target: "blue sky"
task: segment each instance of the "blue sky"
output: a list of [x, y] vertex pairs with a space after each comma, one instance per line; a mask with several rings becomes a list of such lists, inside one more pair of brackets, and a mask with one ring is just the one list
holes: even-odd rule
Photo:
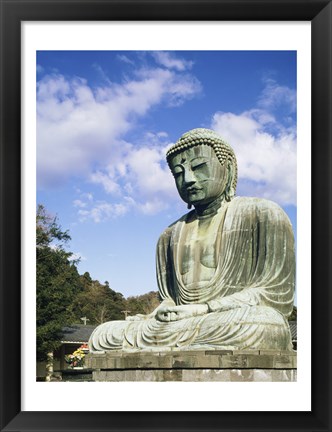
[[177, 194], [173, 178], [165, 162], [165, 152], [185, 131], [198, 127], [213, 128], [232, 145], [238, 158], [239, 172], [238, 195], [257, 196], [273, 200], [282, 206], [289, 216], [296, 232], [296, 51], [174, 51], [170, 52], [118, 51], [38, 51], [37, 56], [37, 202], [43, 204], [51, 214], [57, 215], [63, 229], [68, 229], [72, 238], [68, 248], [81, 258], [79, 272], [89, 271], [92, 278], [102, 282], [109, 281], [111, 288], [127, 296], [141, 294], [157, 289], [155, 274], [155, 250], [158, 237], [167, 226], [187, 211]]

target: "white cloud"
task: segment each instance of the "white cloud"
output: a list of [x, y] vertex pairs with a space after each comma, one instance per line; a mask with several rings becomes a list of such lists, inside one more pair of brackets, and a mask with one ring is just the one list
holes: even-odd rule
[[83, 208], [87, 206], [86, 202], [83, 201], [79, 199], [77, 199], [73, 201], [74, 208], [75, 207]]
[[238, 190], [238, 195], [245, 195], [258, 196], [276, 201], [281, 205], [296, 204], [296, 157], [297, 149], [295, 120], [292, 116], [296, 111], [296, 91], [288, 87], [279, 85], [275, 80], [268, 78], [263, 81], [265, 85], [258, 99], [256, 107], [239, 114], [220, 112], [215, 113], [212, 119], [211, 125], [233, 148], [237, 156], [239, 177]]
[[142, 80], [145, 80], [147, 84], [152, 84], [152, 90], [154, 87], [156, 82], [159, 84], [157, 90], [162, 92], [164, 96], [163, 100], [170, 106], [178, 106], [191, 99], [201, 93], [202, 89], [201, 83], [199, 81], [196, 77], [188, 73], [180, 74], [173, 71], [159, 68], [155, 69], [147, 68], [142, 68], [136, 71], [137, 77]]
[[128, 155], [126, 160], [128, 167], [127, 179], [131, 185], [135, 185], [134, 190], [138, 192], [140, 196], [149, 197], [153, 197], [157, 196], [165, 198], [174, 196], [174, 181], [171, 175], [168, 167], [165, 163], [166, 148], [156, 148], [144, 147], [133, 151]]
[[111, 82], [107, 74], [101, 66], [97, 63], [93, 63], [92, 66], [99, 74], [102, 79], [107, 83], [108, 83], [110, 86]]
[[41, 65], [37, 64], [36, 69], [37, 74], [42, 74], [44, 71], [44, 69]]
[[153, 215], [169, 207], [179, 200], [173, 177], [166, 163], [166, 150], [171, 144], [167, 139], [167, 134], [163, 132], [152, 133], [147, 132], [144, 137], [142, 142], [138, 148], [129, 144], [116, 162], [110, 164], [102, 170], [95, 171], [90, 177], [89, 182], [101, 185], [108, 196], [104, 201], [95, 201], [92, 194], [83, 193], [77, 189], [78, 198], [73, 201], [73, 205], [78, 209], [78, 215], [81, 222], [91, 220], [97, 223], [104, 222], [111, 218], [119, 217], [130, 211], [134, 211], [148, 215]]
[[[279, 119], [276, 111], [255, 107], [240, 114], [218, 112], [214, 114], [211, 125], [223, 137], [231, 144], [237, 155], [239, 167], [239, 181], [238, 194], [243, 195], [259, 196], [276, 201], [280, 204], [296, 204], [296, 131], [292, 122], [285, 127]], [[162, 131], [155, 133], [147, 131], [141, 141], [135, 145], [123, 142], [121, 154], [101, 170], [97, 170], [90, 176], [90, 181], [103, 186], [104, 190], [109, 196], [110, 202], [99, 202], [80, 209], [81, 220], [91, 219], [97, 222], [120, 216], [132, 210], [148, 215], [152, 215], [164, 210], [175, 204], [180, 202], [176, 189], [173, 178], [165, 161], [166, 150], [172, 145], [166, 132]], [[117, 204], [112, 201], [118, 199]]]
[[140, 210], [143, 214], [150, 215], [158, 214], [160, 212], [168, 208], [169, 206], [166, 201], [162, 201], [161, 199], [155, 198], [153, 199], [140, 204], [139, 207], [139, 212]]
[[270, 78], [265, 80], [265, 87], [260, 97], [258, 102], [259, 106], [265, 109], [273, 110], [281, 106], [286, 107], [288, 112], [291, 113], [295, 112], [296, 108], [296, 91], [286, 86], [281, 86], [274, 80]]
[[[61, 183], [71, 176], [84, 175], [89, 175], [92, 166], [101, 165], [116, 160], [123, 151], [123, 145], [122, 136], [135, 126], [137, 119], [143, 116], [154, 106], [163, 102], [170, 106], [177, 106], [196, 95], [200, 90], [200, 84], [194, 76], [161, 69], [144, 69], [137, 70], [134, 79], [128, 80], [121, 84], [115, 83], [109, 83], [105, 86], [94, 89], [90, 88], [85, 80], [80, 78], [68, 79], [62, 75], [56, 74], [44, 76], [37, 84], [37, 109], [38, 183], [41, 188]], [[97, 175], [95, 181], [102, 181]]]
[[81, 222], [92, 219], [94, 223], [99, 223], [108, 220], [111, 218], [115, 218], [119, 216], [122, 216], [128, 212], [130, 208], [130, 202], [126, 203], [115, 203], [115, 204], [104, 201], [98, 201], [88, 209], [85, 210], [81, 209], [78, 212], [79, 218]]
[[118, 54], [117, 57], [118, 60], [124, 63], [131, 64], [129, 65], [133, 65], [135, 64], [134, 61], [133, 61], [127, 56], [122, 54]]
[[266, 121], [268, 114], [257, 115], [257, 111], [250, 111], [239, 114], [217, 112], [213, 117], [212, 126], [232, 147], [237, 155], [239, 176], [239, 182], [238, 191], [239, 195], [254, 195], [277, 201], [280, 205], [292, 204], [296, 205], [296, 137], [295, 132], [284, 129], [279, 125], [280, 130], [276, 136], [266, 131], [270, 123]]
[[159, 144], [160, 140], [169, 138], [167, 132], [161, 131], [156, 133], [150, 132], [146, 132], [145, 135], [145, 139], [152, 144]]
[[80, 222], [91, 221], [91, 220], [96, 223], [100, 223], [108, 220], [113, 218], [113, 219], [124, 215], [133, 208], [137, 207], [137, 204], [133, 198], [129, 196], [125, 196], [116, 202], [104, 200], [95, 200], [91, 193], [80, 193], [79, 198], [73, 201], [73, 206], [78, 208], [77, 214]]
[[162, 66], [163, 66], [170, 69], [175, 69], [179, 71], [184, 71], [188, 69], [191, 69], [193, 65], [193, 61], [189, 61], [177, 57], [172, 53], [164, 51], [161, 51], [157, 52], [153, 52], [152, 54], [156, 62]]
[[[165, 133], [156, 134], [149, 133], [145, 135], [150, 139], [145, 144], [139, 148], [129, 147], [129, 151], [121, 157], [118, 163], [112, 164], [102, 172], [100, 171], [94, 173], [90, 178], [93, 183], [97, 183], [102, 185], [106, 193], [110, 195], [110, 200], [120, 196], [120, 194], [124, 195], [121, 209], [134, 209], [145, 214], [155, 214], [168, 207], [170, 202], [177, 198], [177, 194], [173, 178], [165, 161], [166, 148], [171, 144], [164, 144]], [[91, 217], [94, 221], [99, 222], [110, 217], [120, 216], [126, 212], [118, 212], [112, 203], [105, 206], [94, 206], [89, 210], [85, 210], [79, 212], [82, 221]], [[83, 205], [80, 200], [75, 200], [73, 204], [77, 207], [83, 209]]]
[[[37, 84], [37, 103], [38, 181], [40, 187], [58, 184], [72, 176], [81, 176], [89, 183], [102, 187], [107, 196], [102, 200], [95, 200], [92, 195], [77, 191], [78, 195], [73, 204], [77, 210], [80, 221], [92, 220], [97, 223], [113, 218], [122, 216], [133, 210], [147, 214], [154, 214], [179, 201], [173, 178], [165, 161], [166, 150], [171, 144], [165, 131], [147, 132], [133, 143], [125, 141], [124, 137], [150, 109], [162, 103], [169, 106], [178, 106], [201, 92], [201, 84], [195, 77], [186, 72], [192, 65], [184, 60], [164, 52], [152, 54], [163, 68], [142, 68], [135, 70], [133, 77], [120, 83], [110, 83], [105, 75], [105, 85], [92, 89], [83, 78], [68, 79], [61, 74], [45, 75]], [[232, 146], [237, 154], [239, 166], [239, 194], [260, 196], [275, 200], [281, 204], [296, 204], [296, 133], [292, 119], [292, 114], [296, 107], [296, 95], [294, 91], [271, 80], [266, 80], [264, 89], [255, 107], [240, 114], [221, 112], [214, 113], [210, 126], [221, 134]], [[105, 72], [95, 65], [101, 74]], [[280, 122], [280, 112], [284, 118]]]
[[98, 171], [92, 174], [91, 173], [90, 180], [91, 182], [97, 184], [101, 184], [106, 192], [110, 194], [119, 194], [120, 192], [120, 188], [119, 184], [107, 175], [100, 171]]

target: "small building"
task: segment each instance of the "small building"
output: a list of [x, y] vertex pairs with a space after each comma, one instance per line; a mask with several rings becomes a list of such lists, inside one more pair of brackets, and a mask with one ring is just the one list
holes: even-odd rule
[[[65, 358], [66, 355], [71, 354], [82, 345], [87, 343], [93, 331], [98, 325], [92, 325], [74, 324], [72, 325], [63, 327], [62, 332], [61, 342], [61, 346], [53, 353], [53, 372], [59, 372], [68, 369], [69, 365], [66, 363]], [[46, 362], [37, 362], [37, 380], [42, 380], [46, 377], [47, 373], [46, 369]]]
[[[90, 325], [74, 324], [76, 325], [67, 326], [62, 329], [63, 334], [60, 347], [54, 354], [54, 358], [59, 360], [59, 369], [63, 370], [68, 368], [68, 365], [65, 361], [65, 355], [71, 354], [83, 344], [87, 343], [93, 331], [96, 327], [96, 325]], [[56, 369], [55, 364], [53, 369]]]

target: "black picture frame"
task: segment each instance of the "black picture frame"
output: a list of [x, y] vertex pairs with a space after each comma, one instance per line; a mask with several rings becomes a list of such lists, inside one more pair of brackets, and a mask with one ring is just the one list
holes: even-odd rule
[[[103, 0], [60, 1], [56, 0], [0, 0], [1, 8], [1, 171], [1, 230], [0, 275], [1, 279], [0, 318], [1, 332], [0, 375], [0, 425], [1, 431], [215, 431], [331, 431], [331, 357], [332, 336], [331, 331], [331, 180], [331, 129], [332, 119], [331, 104], [332, 58], [331, 54], [332, 8], [331, 1], [321, 0]], [[21, 120], [21, 21], [105, 21], [109, 20], [150, 20], [301, 21], [311, 21], [312, 33], [312, 305], [312, 410], [307, 412], [260, 412], [258, 406], [256, 412], [37, 412], [21, 412], [21, 291], [21, 149], [20, 142]]]

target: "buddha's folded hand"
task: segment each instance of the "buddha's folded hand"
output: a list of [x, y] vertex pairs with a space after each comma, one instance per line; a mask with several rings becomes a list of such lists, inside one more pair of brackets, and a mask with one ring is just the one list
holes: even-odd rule
[[151, 319], [155, 317], [160, 309], [164, 309], [171, 306], [175, 306], [175, 305], [174, 301], [170, 299], [166, 299], [154, 310], [149, 314], [137, 314], [132, 316], [128, 316], [126, 317], [126, 321], [139, 321]]
[[191, 305], [168, 306], [161, 308], [157, 311], [156, 318], [157, 320], [165, 322], [176, 321], [195, 316], [207, 314], [208, 312], [208, 306], [205, 304], [193, 304]]

